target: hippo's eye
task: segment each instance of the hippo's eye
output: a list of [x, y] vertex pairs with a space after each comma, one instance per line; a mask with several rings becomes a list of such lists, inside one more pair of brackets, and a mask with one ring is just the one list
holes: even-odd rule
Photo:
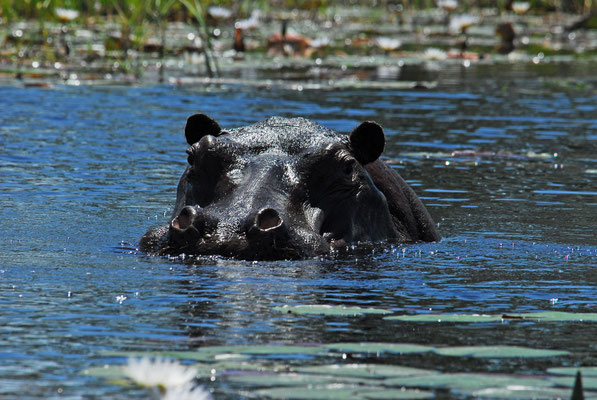
[[342, 170], [343, 174], [350, 176], [353, 174], [356, 163], [355, 159], [349, 158], [345, 158], [343, 159], [342, 160]]

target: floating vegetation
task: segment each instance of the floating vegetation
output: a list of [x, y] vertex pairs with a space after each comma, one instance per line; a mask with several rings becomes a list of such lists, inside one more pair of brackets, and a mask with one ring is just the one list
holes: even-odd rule
[[395, 320], [413, 322], [464, 322], [468, 323], [481, 322], [500, 322], [503, 320], [501, 315], [494, 315], [472, 314], [468, 315], [448, 314], [419, 314], [415, 315], [407, 315], [384, 317], [388, 320]]
[[[550, 377], [549, 380], [553, 383], [558, 386], [562, 386], [566, 387], [573, 388], [575, 384], [576, 378], [575, 376], [567, 376], [565, 377]], [[582, 383], [583, 389], [590, 390], [597, 390], [597, 377], [593, 376], [585, 377], [583, 372]], [[582, 370], [582, 368], [578, 368], [577, 370]]]
[[83, 375], [91, 376], [101, 378], [112, 381], [124, 381], [126, 378], [122, 365], [111, 365], [105, 364], [105, 365], [87, 368], [80, 373]]
[[385, 378], [409, 376], [416, 376], [437, 374], [437, 372], [429, 370], [392, 365], [374, 364], [332, 364], [327, 365], [303, 367], [299, 367], [298, 371], [306, 373], [328, 375], [370, 378]]
[[[240, 386], [248, 393], [261, 397], [299, 399], [317, 399], [354, 398], [361, 399], [412, 398], [428, 398], [436, 396], [435, 390], [448, 390], [457, 395], [514, 399], [539, 398], [569, 398], [571, 388], [575, 382], [573, 375], [580, 369], [590, 376], [584, 379], [585, 389], [590, 398], [593, 390], [597, 390], [597, 380], [594, 376], [597, 367], [573, 368], [553, 368], [547, 372], [560, 375], [531, 376], [491, 373], [449, 373], [394, 364], [348, 363], [343, 362], [319, 365], [294, 365], [274, 361], [265, 354], [259, 354], [267, 357], [261, 360], [200, 363], [184, 367], [175, 362], [163, 363], [185, 369], [181, 376], [186, 376], [188, 371], [195, 371], [195, 377], [202, 381], [223, 380], [233, 387]], [[128, 385], [140, 380], [131, 378], [127, 371], [132, 368], [130, 362], [128, 366], [107, 366], [93, 367], [83, 371], [84, 375], [105, 379], [115, 384]], [[469, 356], [476, 352], [501, 358], [506, 347], [466, 347], [443, 347], [450, 356]], [[532, 349], [511, 347], [506, 349], [509, 356], [514, 356], [515, 351], [522, 357], [538, 356]], [[158, 374], [160, 380], [169, 375], [167, 371]], [[325, 351], [329, 345], [311, 346]], [[381, 343], [370, 343], [374, 347], [381, 347]], [[400, 344], [387, 344], [388, 349]], [[263, 346], [263, 348], [277, 348], [281, 346]], [[206, 351], [211, 354], [214, 349], [210, 348]], [[544, 356], [556, 355], [543, 352]], [[179, 352], [182, 356], [188, 352]]]
[[257, 394], [268, 398], [279, 399], [348, 399], [423, 399], [435, 397], [432, 392], [416, 390], [404, 390], [398, 389], [392, 390], [388, 390], [382, 387], [367, 387], [344, 384], [332, 384], [325, 386], [321, 386], [277, 388], [259, 390]]
[[558, 375], [575, 376], [579, 370], [581, 372], [583, 377], [583, 382], [586, 377], [597, 377], [597, 366], [582, 366], [580, 367], [566, 367], [550, 368], [546, 371], [551, 374]]
[[453, 347], [437, 348], [433, 351], [440, 355], [455, 357], [493, 358], [520, 358], [551, 357], [563, 356], [571, 354], [567, 351], [535, 349], [531, 348], [516, 346], [507, 346], [497, 345], [495, 346], [465, 346]]
[[554, 386], [547, 379], [493, 374], [463, 373], [445, 373], [431, 375], [396, 378], [386, 381], [386, 385], [400, 385], [408, 387], [433, 388], [448, 388], [463, 393], [468, 393], [486, 388], [504, 388], [512, 386], [540, 388]]
[[391, 320], [413, 322], [443, 322], [468, 323], [491, 322], [516, 321], [551, 322], [593, 322], [597, 321], [597, 313], [576, 313], [553, 311], [541, 312], [514, 314], [501, 314], [495, 315], [473, 314], [422, 314], [410, 315], [388, 316], [383, 319]]
[[[403, 355], [433, 353], [441, 356], [487, 358], [525, 358], [562, 356], [570, 354], [568, 351], [539, 349], [517, 346], [458, 346], [454, 347], [421, 345], [402, 343], [338, 343], [334, 344], [308, 345], [303, 346], [289, 345], [240, 345], [203, 347], [195, 351], [165, 352], [110, 352], [105, 354], [112, 356], [130, 357], [163, 357], [195, 361], [229, 363], [233, 365], [240, 365], [252, 359], [251, 357], [267, 356], [273, 359], [277, 356], [297, 355], [324, 356], [335, 355], [329, 352], [370, 355], [375, 354], [378, 358], [384, 354], [398, 354]], [[350, 368], [358, 368], [356, 364]]]
[[385, 353], [408, 354], [416, 354], [430, 352], [434, 350], [434, 347], [414, 344], [390, 343], [336, 343], [334, 344], [324, 345], [327, 349], [348, 353], [381, 354]]

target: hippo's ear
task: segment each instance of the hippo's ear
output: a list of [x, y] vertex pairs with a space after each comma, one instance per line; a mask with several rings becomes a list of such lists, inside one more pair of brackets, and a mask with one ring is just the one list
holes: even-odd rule
[[364, 165], [377, 160], [384, 150], [385, 142], [384, 132], [381, 126], [375, 122], [369, 121], [363, 122], [352, 131], [349, 138], [350, 146], [354, 156], [360, 163]]
[[194, 114], [187, 119], [185, 130], [185, 137], [189, 145], [192, 145], [197, 142], [203, 137], [207, 135], [219, 136], [222, 130], [219, 124], [212, 118], [204, 114]]

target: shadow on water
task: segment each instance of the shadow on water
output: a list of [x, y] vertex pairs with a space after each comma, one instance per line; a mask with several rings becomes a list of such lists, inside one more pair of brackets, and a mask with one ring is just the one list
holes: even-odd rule
[[[497, 71], [491, 66], [467, 69], [433, 90], [384, 90], [370, 89], [316, 90], [254, 89], [235, 86], [183, 87], [56, 87], [50, 90], [0, 87], [1, 172], [0, 216], [3, 228], [0, 238], [0, 353], [0, 396], [8, 398], [103, 397], [143, 398], [147, 392], [78, 374], [90, 366], [122, 363], [125, 359], [107, 354], [111, 351], [197, 350], [210, 345], [256, 344], [317, 345], [345, 342], [409, 343], [438, 346], [506, 345], [569, 351], [569, 356], [541, 358], [472, 358], [419, 354], [349, 355], [355, 363], [397, 364], [446, 372], [487, 372], [545, 376], [548, 367], [595, 365], [595, 323], [518, 321], [433, 323], [401, 322], [370, 314], [352, 316], [281, 313], [274, 308], [286, 305], [322, 305], [373, 308], [401, 314], [515, 314], [540, 311], [597, 312], [595, 291], [597, 246], [595, 237], [597, 146], [595, 79], [570, 66], [545, 66], [542, 79], [529, 79], [537, 72], [514, 66]], [[187, 116], [199, 110], [213, 116], [226, 128], [248, 124], [272, 115], [308, 117], [345, 133], [362, 120], [376, 120], [385, 127], [388, 141], [385, 157], [416, 190], [439, 225], [444, 239], [439, 243], [390, 246], [344, 257], [287, 262], [247, 262], [216, 258], [186, 260], [149, 257], [135, 251], [135, 242], [151, 226], [166, 222], [172, 211], [177, 180], [185, 165], [183, 125]], [[222, 379], [199, 381], [216, 390], [217, 398], [236, 398], [251, 388]], [[283, 363], [295, 366], [346, 361], [306, 353], [283, 357]], [[281, 358], [267, 353], [258, 362]], [[573, 77], [584, 86], [569, 84]]]

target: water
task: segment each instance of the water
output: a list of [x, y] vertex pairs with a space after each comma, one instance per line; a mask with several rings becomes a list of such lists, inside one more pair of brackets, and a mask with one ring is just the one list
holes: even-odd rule
[[[446, 345], [516, 345], [572, 351], [568, 358], [484, 360], [411, 356], [355, 361], [393, 363], [448, 372], [492, 372], [543, 375], [548, 367], [597, 364], [596, 323], [451, 324], [443, 325], [388, 321], [376, 316], [353, 317], [290, 316], [271, 310], [283, 304], [324, 304], [384, 308], [398, 314], [436, 312], [511, 314], [533, 311], [597, 312], [597, 155], [597, 83], [586, 67], [556, 66], [456, 68], [435, 73], [441, 84], [433, 90], [268, 90], [238, 87], [176, 87], [170, 86], [21, 88], [8, 84], [0, 87], [0, 299], [0, 398], [147, 398], [145, 390], [79, 374], [91, 366], [122, 363], [126, 359], [109, 355], [110, 351], [190, 350], [217, 344], [314, 344], [342, 342], [383, 342]], [[225, 128], [246, 125], [271, 115], [306, 116], [332, 128], [347, 132], [363, 120], [376, 120], [387, 129], [386, 156], [423, 199], [445, 238], [441, 243], [399, 246], [347, 258], [285, 262], [248, 262], [222, 259], [178, 260], [146, 256], [134, 250], [138, 239], [149, 227], [165, 223], [172, 210], [177, 181], [185, 165], [183, 128], [186, 117], [199, 110], [211, 115]], [[219, 398], [245, 397], [252, 389], [220, 380], [199, 380]], [[299, 355], [283, 361], [294, 364], [332, 362]]]

